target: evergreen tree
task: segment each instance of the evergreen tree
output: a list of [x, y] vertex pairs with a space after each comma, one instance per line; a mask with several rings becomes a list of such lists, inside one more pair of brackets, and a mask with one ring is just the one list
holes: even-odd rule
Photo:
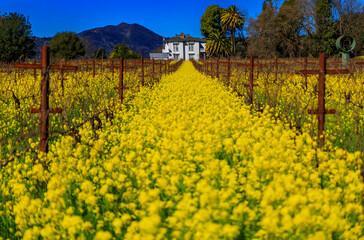
[[19, 60], [23, 60], [28, 57], [32, 57], [35, 53], [33, 49], [35, 45], [34, 40], [30, 39], [31, 31], [31, 25], [28, 19], [21, 14], [17, 13], [8, 13], [0, 16], [0, 61], [5, 62], [11, 62]]
[[137, 51], [133, 51], [125, 44], [124, 43], [114, 46], [114, 48], [111, 54], [111, 58], [118, 59], [118, 58], [131, 59], [137, 59], [141, 57], [140, 53]]
[[75, 33], [69, 32], [61, 32], [63, 33], [58, 33], [53, 37], [49, 43], [50, 50], [50, 54], [51, 58], [58, 59], [74, 59], [78, 57], [86, 55], [86, 51], [83, 43], [80, 39]]
[[204, 37], [208, 38], [211, 33], [214, 32], [214, 33], [223, 31], [222, 30], [221, 21], [221, 17], [223, 9], [224, 8], [221, 8], [217, 5], [210, 5], [212, 6], [208, 6], [200, 20], [201, 28], [200, 26], [201, 33]]
[[317, 54], [320, 53], [332, 54], [334, 52], [336, 35], [336, 29], [334, 20], [332, 12], [332, 0], [316, 0], [315, 13], [316, 30], [316, 34], [315, 34]]

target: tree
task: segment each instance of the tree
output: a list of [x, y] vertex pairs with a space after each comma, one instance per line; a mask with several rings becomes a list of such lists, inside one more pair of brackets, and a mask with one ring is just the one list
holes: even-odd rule
[[102, 48], [99, 48], [99, 49], [95, 51], [94, 55], [91, 57], [97, 59], [101, 59], [106, 58], [106, 50]]
[[53, 37], [49, 43], [50, 52], [51, 58], [58, 59], [64, 59], [68, 60], [70, 59], [74, 59], [78, 57], [86, 55], [86, 51], [83, 43], [80, 39], [75, 33], [71, 32], [61, 32], [63, 33], [58, 33]]
[[231, 44], [229, 40], [223, 33], [224, 32], [211, 32], [208, 39], [207, 38], [206, 46], [206, 50], [209, 54], [210, 56], [213, 55], [221, 56], [222, 55], [228, 55], [230, 51], [231, 47]]
[[316, 40], [318, 53], [322, 53], [331, 54], [335, 51], [334, 49], [335, 45], [336, 35], [335, 23], [333, 18], [332, 7], [332, 0], [316, 0], [316, 6], [315, 4], [316, 9], [315, 13], [316, 31], [315, 38]]
[[221, 16], [223, 9], [224, 8], [221, 8], [217, 5], [212, 5], [208, 6], [200, 20], [201, 25], [200, 29], [201, 33], [204, 37], [208, 38], [211, 33], [214, 32], [214, 33], [223, 31], [222, 30], [221, 23]]
[[247, 31], [249, 36], [248, 55], [253, 56], [274, 57], [278, 56], [277, 55], [275, 50], [277, 45], [275, 18], [277, 13], [271, 1], [264, 1], [263, 6], [263, 10], [260, 14], [257, 19], [251, 19], [253, 18], [248, 19], [248, 24]]
[[301, 13], [298, 8], [297, 0], [285, 0], [280, 8], [278, 13], [275, 19], [277, 44], [276, 49], [279, 57], [300, 57], [303, 50], [300, 44], [301, 39], [300, 34], [302, 33], [303, 17]]
[[224, 9], [221, 18], [222, 26], [224, 30], [226, 30], [230, 31], [231, 35], [231, 41], [233, 49], [233, 53], [235, 56], [236, 52], [235, 49], [236, 44], [235, 41], [235, 35], [236, 31], [242, 29], [245, 23], [245, 20], [246, 16], [242, 14], [241, 10], [235, 5], [231, 5], [226, 9]]
[[118, 58], [131, 59], [136, 59], [141, 57], [140, 53], [138, 51], [134, 52], [126, 45], [124, 43], [114, 46], [114, 48], [111, 54], [111, 58], [118, 59]]
[[7, 62], [11, 62], [19, 60], [23, 60], [30, 57], [34, 56], [35, 53], [33, 49], [35, 45], [34, 40], [30, 39], [31, 31], [31, 25], [28, 19], [21, 14], [17, 13], [9, 13], [1, 16], [0, 17], [0, 61]]

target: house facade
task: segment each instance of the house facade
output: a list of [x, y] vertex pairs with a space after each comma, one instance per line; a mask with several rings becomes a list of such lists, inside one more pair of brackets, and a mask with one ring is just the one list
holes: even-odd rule
[[182, 60], [188, 61], [193, 59], [197, 62], [200, 58], [204, 58], [206, 55], [205, 47], [206, 43], [205, 39], [191, 37], [191, 36], [181, 33], [181, 35], [166, 39], [163, 40], [163, 48], [162, 53], [168, 54], [168, 59], [177, 60], [175, 61]]

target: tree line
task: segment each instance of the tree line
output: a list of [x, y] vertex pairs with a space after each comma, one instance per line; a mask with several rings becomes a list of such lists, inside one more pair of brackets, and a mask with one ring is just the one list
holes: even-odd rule
[[[5, 13], [0, 16], [0, 62], [11, 63], [11, 62], [22, 61], [33, 58], [35, 54], [34, 48], [36, 43], [32, 37], [31, 25], [28, 18], [26, 18], [23, 14], [17, 13]], [[65, 60], [80, 58], [94, 58], [99, 59], [108, 57], [106, 54], [106, 50], [102, 48], [97, 49], [92, 55], [88, 56], [86, 54], [86, 50], [84, 42], [73, 32], [62, 32], [57, 34], [49, 41], [50, 53], [51, 59], [67, 59]], [[132, 51], [125, 43], [121, 43], [116, 45], [111, 53], [110, 57], [115, 59], [120, 58], [140, 58], [141, 54], [137, 51]]]
[[212, 5], [207, 8], [201, 18], [201, 34], [207, 39], [206, 48], [207, 52], [212, 56], [224, 56], [229, 55], [243, 57], [249, 56], [262, 57], [304, 57], [308, 56], [317, 57], [319, 53], [325, 53], [329, 56], [336, 56], [340, 53], [336, 48], [335, 43], [337, 38], [343, 35], [351, 35], [356, 41], [356, 47], [351, 53], [352, 56], [364, 55], [364, 5], [358, 0], [264, 0], [261, 12], [257, 18], [247, 18], [247, 13], [235, 5], [230, 6], [226, 9], [222, 8], [217, 5]]

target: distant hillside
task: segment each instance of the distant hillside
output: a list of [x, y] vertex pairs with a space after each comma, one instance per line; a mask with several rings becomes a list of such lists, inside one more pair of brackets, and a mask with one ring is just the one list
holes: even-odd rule
[[[145, 57], [149, 57], [149, 53], [159, 48], [163, 45], [163, 37], [142, 26], [137, 24], [132, 24], [122, 23], [116, 26], [110, 25], [104, 27], [87, 30], [77, 34], [84, 42], [87, 50], [87, 54], [91, 56], [93, 52], [100, 48], [104, 48], [109, 56], [114, 47], [116, 45], [124, 42], [131, 49], [135, 51], [137, 50]], [[36, 55], [38, 59], [40, 56], [40, 47], [49, 42], [52, 38], [42, 38], [34, 37], [36, 44]]]
[[40, 59], [41, 53], [41, 47], [45, 45], [49, 45], [48, 44], [51, 39], [50, 37], [48, 38], [42, 38], [36, 37], [32, 37], [35, 42], [35, 46], [34, 49], [36, 53], [35, 57], [38, 59]]

